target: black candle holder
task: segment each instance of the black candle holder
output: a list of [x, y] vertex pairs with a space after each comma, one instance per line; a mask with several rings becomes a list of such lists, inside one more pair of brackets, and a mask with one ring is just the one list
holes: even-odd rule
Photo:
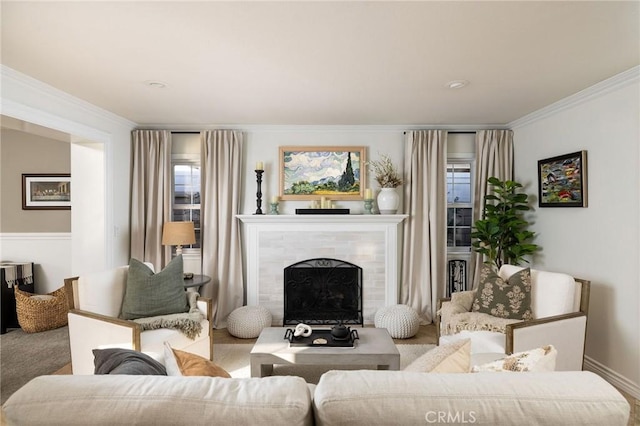
[[262, 215], [263, 213], [261, 208], [262, 200], [262, 194], [261, 187], [262, 179], [262, 175], [264, 172], [264, 170], [255, 170], [257, 183], [257, 201], [256, 199], [257, 204], [257, 208], [255, 214], [258, 215]]

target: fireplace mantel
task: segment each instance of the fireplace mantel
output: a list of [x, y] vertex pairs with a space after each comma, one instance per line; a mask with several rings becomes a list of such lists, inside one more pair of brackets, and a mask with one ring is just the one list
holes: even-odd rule
[[401, 214], [395, 215], [383, 215], [375, 214], [367, 215], [353, 214], [335, 215], [331, 214], [323, 215], [309, 215], [305, 214], [301, 215], [260, 215], [251, 214], [247, 215], [236, 215], [243, 223], [263, 223], [267, 224], [292, 223], [322, 223], [324, 224], [343, 223], [356, 224], [354, 223], [368, 224], [373, 223], [386, 224], [400, 224], [408, 215]]
[[407, 215], [236, 215], [243, 225], [242, 229], [246, 255], [247, 305], [265, 305], [272, 313], [275, 323], [281, 322], [283, 315], [283, 271], [285, 267], [306, 259], [321, 257], [341, 259], [358, 265], [363, 268], [364, 278], [363, 306], [365, 323], [372, 323], [375, 312], [378, 308], [399, 303], [400, 257], [402, 241], [401, 225]]

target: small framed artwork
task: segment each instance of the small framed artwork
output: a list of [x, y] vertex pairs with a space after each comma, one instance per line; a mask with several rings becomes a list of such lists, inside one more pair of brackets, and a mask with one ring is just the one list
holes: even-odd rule
[[587, 151], [584, 150], [568, 154], [541, 160], [538, 161], [538, 171], [539, 207], [587, 207]]
[[310, 200], [324, 197], [335, 200], [358, 200], [363, 199], [365, 182], [365, 146], [286, 146], [279, 149], [280, 190], [280, 199], [285, 200]]
[[71, 209], [71, 181], [70, 174], [22, 174], [22, 210], [67, 210]]

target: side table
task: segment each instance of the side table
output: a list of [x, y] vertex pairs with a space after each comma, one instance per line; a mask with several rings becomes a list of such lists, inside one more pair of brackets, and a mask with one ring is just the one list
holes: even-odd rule
[[1, 304], [0, 315], [0, 334], [5, 334], [8, 328], [19, 328], [16, 310], [16, 303], [14, 291], [14, 287], [18, 287], [19, 289], [30, 293], [34, 293], [35, 286], [33, 276], [33, 272], [34, 264], [30, 262], [24, 263], [4, 262], [0, 264], [0, 300]]
[[195, 291], [200, 292], [201, 286], [211, 281], [211, 277], [204, 275], [195, 275], [190, 279], [184, 279], [184, 286], [187, 291]]

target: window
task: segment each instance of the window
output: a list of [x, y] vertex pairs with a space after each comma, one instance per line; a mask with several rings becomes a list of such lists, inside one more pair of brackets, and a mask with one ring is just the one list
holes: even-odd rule
[[448, 262], [447, 275], [447, 284], [443, 294], [450, 295], [454, 292], [466, 290], [468, 285], [467, 279], [471, 258], [471, 235], [473, 219], [472, 215], [474, 198], [473, 189], [475, 153], [476, 144], [474, 132], [452, 132], [448, 135], [447, 148], [447, 257]]
[[472, 192], [472, 162], [452, 162], [451, 159], [447, 166], [447, 241], [448, 251], [469, 251], [471, 246], [472, 209], [473, 205]]
[[191, 160], [174, 160], [172, 163], [173, 179], [173, 190], [172, 221], [190, 221], [194, 222], [196, 238], [196, 243], [192, 245], [182, 247], [185, 251], [189, 249], [200, 249], [200, 243], [201, 228], [200, 217], [200, 165], [199, 161]]

